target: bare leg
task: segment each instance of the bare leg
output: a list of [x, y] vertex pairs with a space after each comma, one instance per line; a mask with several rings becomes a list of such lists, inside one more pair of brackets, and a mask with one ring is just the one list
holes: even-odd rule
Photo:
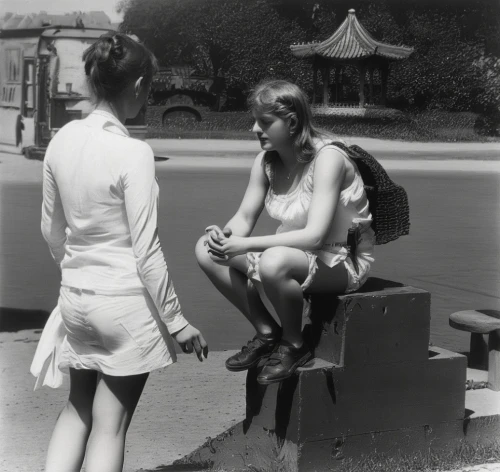
[[[298, 348], [302, 347], [303, 341], [301, 333], [302, 322], [303, 294], [302, 285], [309, 273], [309, 261], [307, 255], [302, 251], [294, 248], [284, 247], [275, 247], [267, 250], [262, 254], [260, 262], [260, 275], [266, 295], [273, 305], [281, 321], [283, 332], [282, 339]], [[347, 284], [347, 273], [345, 267], [341, 264], [330, 268], [318, 260], [318, 268], [313, 281], [308, 291], [312, 293], [319, 291], [329, 293], [343, 293]]]
[[233, 304], [237, 308], [238, 308], [254, 327], [258, 333], [265, 335], [275, 333], [279, 328], [278, 324], [265, 307], [256, 288], [248, 279], [246, 275], [248, 268], [248, 264], [245, 255], [237, 256], [227, 261], [217, 262], [211, 259], [204, 244], [205, 235], [197, 243], [195, 251], [198, 262], [201, 268], [221, 294]]
[[86, 472], [121, 472], [123, 467], [125, 439], [128, 428], [149, 374], [144, 374], [122, 377], [114, 377], [103, 374], [98, 384], [94, 400], [92, 413], [93, 425], [87, 450], [86, 465]]
[[303, 342], [301, 333], [303, 300], [303, 294], [301, 286], [308, 274], [308, 259], [305, 253], [301, 250], [285, 247], [274, 247], [263, 252], [259, 265], [259, 271], [264, 290], [279, 316], [283, 330], [282, 339], [296, 347], [301, 347]]
[[81, 470], [88, 438], [92, 427], [92, 407], [97, 381], [97, 372], [89, 370], [82, 370], [70, 369], [70, 392], [68, 401], [58, 418], [50, 441], [45, 468], [46, 472], [76, 472]]

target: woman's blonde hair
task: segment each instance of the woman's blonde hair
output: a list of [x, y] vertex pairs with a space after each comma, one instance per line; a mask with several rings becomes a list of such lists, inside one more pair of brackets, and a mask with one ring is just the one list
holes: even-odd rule
[[334, 135], [315, 127], [312, 121], [312, 115], [307, 96], [297, 85], [284, 80], [272, 80], [262, 82], [253, 89], [249, 97], [248, 102], [250, 109], [263, 113], [273, 114], [284, 120], [289, 120], [294, 114], [296, 118], [296, 126], [291, 136], [293, 140], [298, 162], [306, 163], [311, 161], [314, 157], [316, 153], [315, 138], [334, 139]]

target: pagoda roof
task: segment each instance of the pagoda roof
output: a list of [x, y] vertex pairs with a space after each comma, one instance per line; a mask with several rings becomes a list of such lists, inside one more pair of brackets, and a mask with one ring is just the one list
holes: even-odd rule
[[315, 42], [303, 44], [290, 45], [292, 54], [299, 58], [307, 58], [316, 56], [320, 56], [329, 59], [345, 60], [366, 58], [374, 56], [379, 56], [391, 60], [400, 60], [408, 58], [413, 51], [413, 48], [402, 46], [397, 46], [391, 45], [375, 40], [365, 28], [361, 24], [356, 17], [354, 9], [350, 9], [347, 17], [337, 30], [329, 38], [322, 42]]

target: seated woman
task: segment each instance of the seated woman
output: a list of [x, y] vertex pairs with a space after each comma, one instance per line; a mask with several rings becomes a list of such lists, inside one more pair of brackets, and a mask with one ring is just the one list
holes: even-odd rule
[[[241, 351], [227, 359], [226, 366], [230, 371], [246, 370], [256, 365], [264, 357], [268, 358], [257, 379], [262, 384], [279, 382], [289, 377], [314, 355], [302, 339], [302, 321], [304, 297], [317, 292], [341, 294], [359, 289], [367, 278], [372, 258], [374, 234], [370, 227], [372, 219], [360, 174], [352, 160], [342, 150], [329, 143], [340, 140], [314, 127], [306, 95], [299, 87], [285, 81], [277, 80], [260, 84], [248, 99], [256, 123], [253, 128], [264, 150], [256, 158], [252, 168], [249, 183], [239, 209], [223, 229], [215, 225], [209, 226], [196, 245], [196, 254], [199, 265], [219, 291], [244, 314], [257, 331], [256, 335]], [[281, 222], [276, 234], [263, 236], [250, 236], [264, 206], [271, 217]], [[348, 230], [354, 225], [357, 229], [357, 249], [350, 252], [347, 243]], [[281, 326], [274, 320], [273, 311], [280, 320]]]

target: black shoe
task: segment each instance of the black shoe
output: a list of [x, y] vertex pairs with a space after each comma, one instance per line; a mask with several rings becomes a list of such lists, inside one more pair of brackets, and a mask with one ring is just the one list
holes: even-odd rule
[[253, 339], [248, 342], [246, 346], [242, 347], [241, 351], [227, 359], [225, 364], [227, 369], [234, 372], [247, 370], [257, 365], [262, 358], [269, 355], [278, 344], [281, 334], [265, 335], [257, 334]]
[[303, 347], [297, 348], [290, 344], [282, 341], [274, 350], [267, 360], [262, 370], [257, 378], [257, 382], [264, 385], [282, 381], [292, 376], [298, 367], [302, 366], [313, 358], [313, 354], [304, 342]]

